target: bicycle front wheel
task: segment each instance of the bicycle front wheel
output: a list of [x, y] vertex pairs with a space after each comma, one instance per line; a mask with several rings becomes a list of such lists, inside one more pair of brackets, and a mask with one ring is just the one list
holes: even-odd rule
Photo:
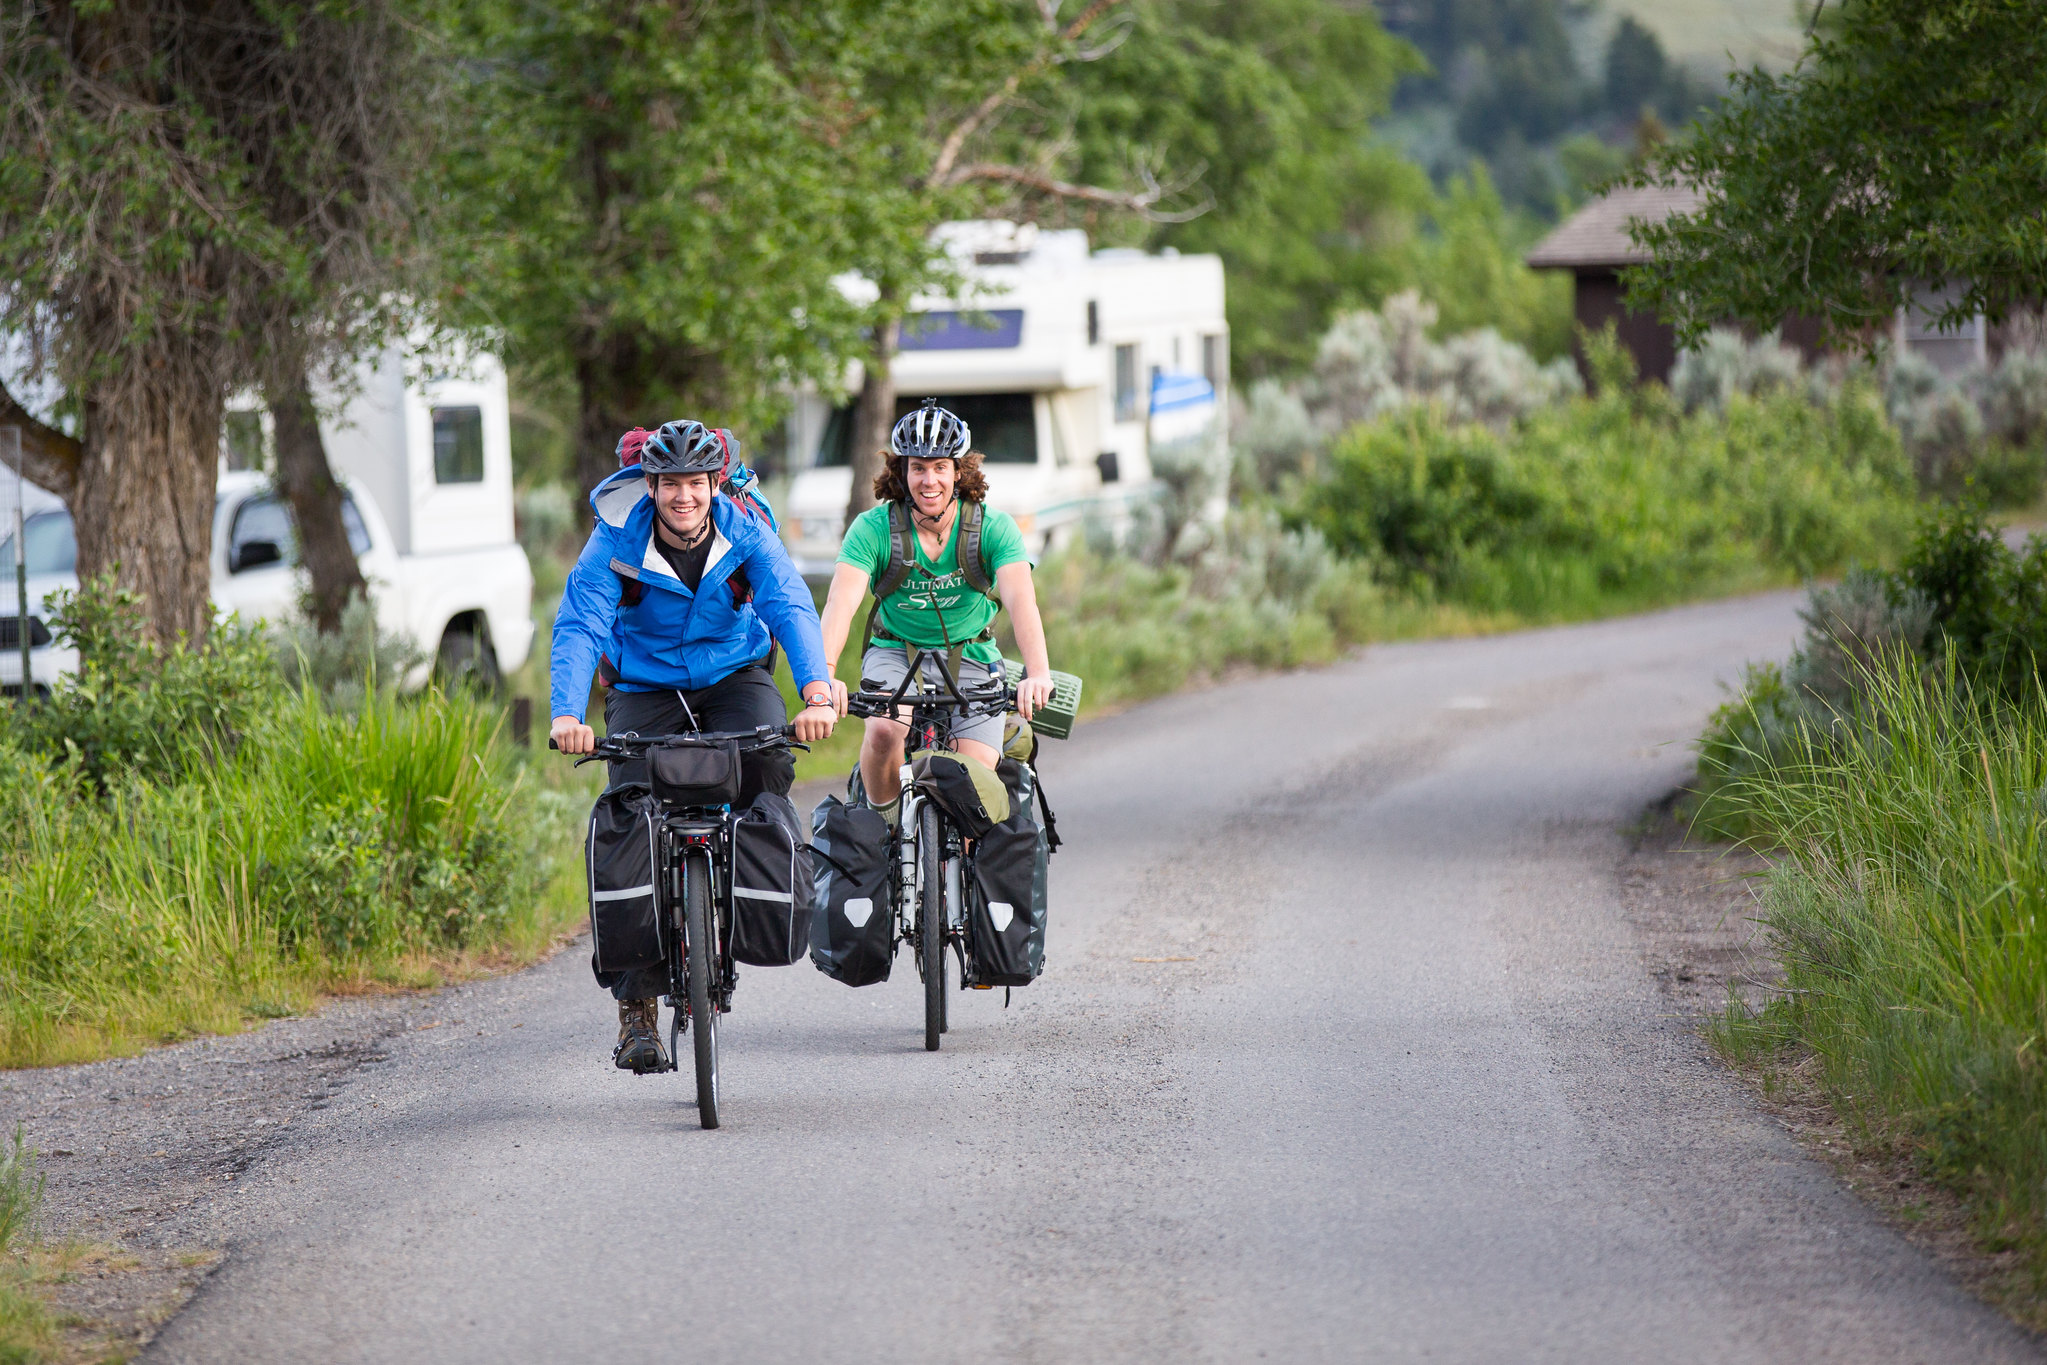
[[925, 992], [925, 1046], [928, 1051], [938, 1051], [945, 1028], [946, 992], [945, 918], [944, 891], [941, 875], [943, 848], [938, 813], [934, 804], [925, 801], [920, 811], [918, 852], [921, 875], [920, 920], [920, 950]]
[[684, 864], [684, 892], [685, 968], [701, 1126], [709, 1130], [719, 1127], [719, 1091], [717, 1045], [718, 1008], [715, 994], [719, 967], [715, 919], [711, 908], [710, 861], [701, 853], [691, 853]]

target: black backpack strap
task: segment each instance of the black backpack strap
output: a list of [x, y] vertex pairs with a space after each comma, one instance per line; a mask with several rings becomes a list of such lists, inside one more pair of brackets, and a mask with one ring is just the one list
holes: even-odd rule
[[885, 599], [900, 589], [915, 568], [914, 532], [905, 505], [897, 500], [888, 503], [889, 560], [881, 573], [872, 580], [872, 592], [876, 599]]
[[983, 540], [984, 505], [980, 502], [970, 500], [963, 504], [958, 538], [957, 563], [968, 585], [984, 596], [993, 599], [998, 595], [985, 563]]
[[1046, 799], [1041, 777], [1033, 764], [1031, 768], [1036, 799], [1036, 804], [1047, 839], [1047, 853], [1055, 852], [1061, 845], [1061, 840], [1056, 827], [1056, 817]]

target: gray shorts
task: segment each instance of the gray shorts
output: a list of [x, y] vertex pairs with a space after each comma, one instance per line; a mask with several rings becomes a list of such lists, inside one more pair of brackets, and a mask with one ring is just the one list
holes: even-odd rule
[[[861, 657], [861, 690], [894, 690], [908, 674], [908, 653], [901, 647], [871, 645]], [[956, 722], [952, 732], [955, 740], [972, 740], [985, 744], [999, 753], [1003, 745], [1004, 715], [975, 715]], [[1003, 677], [1001, 664], [984, 664], [962, 659], [957, 682], [963, 690], [983, 687]], [[933, 690], [943, 692], [942, 656], [927, 653], [920, 667], [924, 683]]]

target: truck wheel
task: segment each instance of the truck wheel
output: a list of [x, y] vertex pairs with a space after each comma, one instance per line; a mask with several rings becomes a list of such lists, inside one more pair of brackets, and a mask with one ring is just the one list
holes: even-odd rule
[[495, 696], [502, 688], [502, 675], [486, 621], [478, 615], [452, 621], [442, 635], [437, 655], [436, 676], [442, 687], [449, 691], [461, 689], [487, 696]]

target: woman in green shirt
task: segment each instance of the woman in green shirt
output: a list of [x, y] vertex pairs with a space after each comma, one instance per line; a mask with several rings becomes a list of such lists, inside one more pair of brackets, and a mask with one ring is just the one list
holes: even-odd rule
[[[827, 667], [835, 667], [861, 599], [889, 571], [892, 554], [891, 510], [914, 531], [909, 571], [874, 608], [872, 640], [862, 657], [860, 683], [893, 689], [908, 673], [910, 647], [946, 653], [961, 647], [960, 685], [976, 687], [1001, 676], [1001, 660], [990, 630], [999, 602], [1009, 613], [1026, 674], [1017, 691], [1017, 711], [1027, 720], [1052, 694], [1050, 668], [1030, 567], [1017, 522], [1005, 513], [979, 507], [987, 492], [979, 455], [970, 452], [971, 430], [957, 416], [929, 400], [897, 422], [874, 489], [878, 504], [855, 520], [844, 538], [821, 621]], [[893, 719], [869, 718], [860, 761], [868, 802], [886, 810], [897, 802], [907, 726]], [[953, 732], [959, 753], [994, 769], [1002, 741], [1001, 716], [976, 717]], [[973, 521], [978, 510], [979, 562], [962, 567], [959, 555], [963, 521]], [[833, 676], [833, 699], [842, 717], [847, 710], [848, 687]], [[927, 657], [922, 668], [935, 685], [939, 660]]]

